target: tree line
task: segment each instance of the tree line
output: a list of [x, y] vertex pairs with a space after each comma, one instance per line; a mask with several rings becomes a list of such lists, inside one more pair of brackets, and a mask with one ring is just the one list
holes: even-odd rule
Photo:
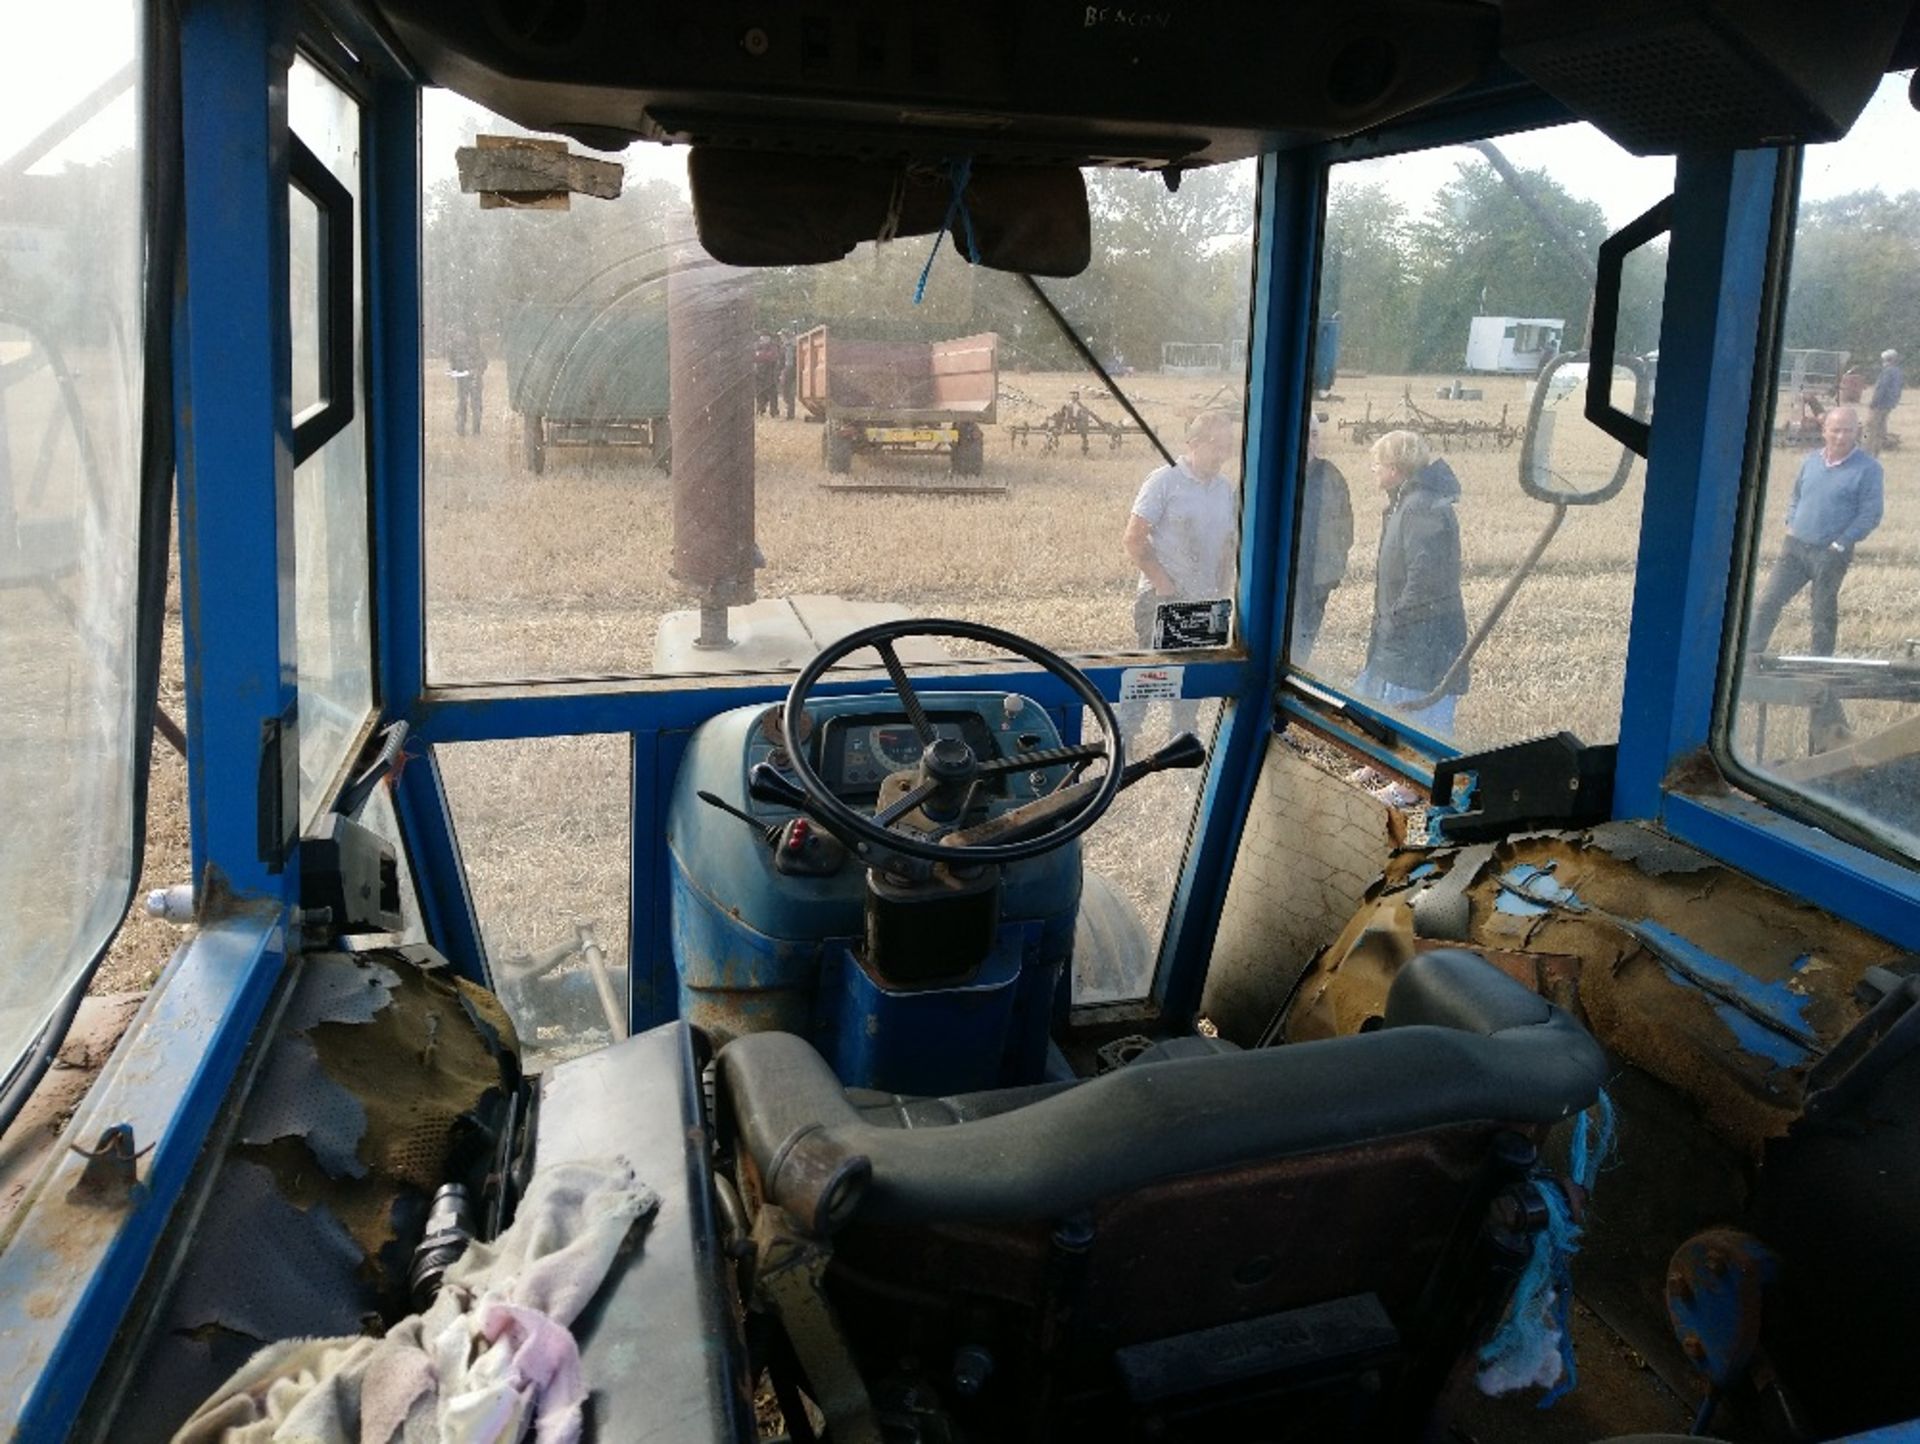
[[[1435, 373], [1462, 368], [1470, 320], [1477, 315], [1560, 317], [1568, 321], [1563, 344], [1570, 350], [1585, 347], [1590, 319], [1591, 267], [1608, 227], [1599, 205], [1573, 196], [1545, 170], [1521, 170], [1524, 198], [1481, 159], [1463, 159], [1422, 215], [1411, 214], [1381, 183], [1336, 185], [1327, 209], [1320, 315], [1340, 313], [1343, 366], [1383, 372]], [[1796, 224], [1782, 340], [1783, 347], [1844, 350], [1869, 373], [1887, 346], [1909, 353], [1920, 346], [1920, 190], [1891, 195], [1874, 188], [1800, 206]], [[1664, 237], [1630, 255], [1623, 270], [1619, 346], [1641, 355], [1658, 346], [1666, 263]]]
[[[1080, 276], [1038, 283], [1075, 333], [1106, 363], [1157, 368], [1163, 341], [1244, 341], [1251, 286], [1254, 169], [1246, 163], [1196, 172], [1171, 195], [1160, 178], [1135, 172], [1089, 171], [1087, 178], [1093, 242], [1092, 263]], [[437, 356], [460, 330], [471, 330], [491, 349], [505, 344], [523, 307], [579, 302], [649, 307], [664, 304], [669, 236], [684, 234], [692, 224], [684, 191], [658, 177], [629, 185], [615, 202], [575, 199], [569, 212], [484, 210], [449, 177], [428, 188], [422, 220], [426, 349]], [[1065, 369], [1083, 365], [1076, 345], [1021, 277], [969, 265], [949, 238], [922, 236], [862, 247], [831, 265], [764, 268], [752, 273], [756, 326], [766, 332], [828, 324], [839, 334], [865, 339], [940, 339], [981, 330], [999, 333], [1006, 368]], [[923, 270], [928, 278], [921, 303], [912, 301]]]

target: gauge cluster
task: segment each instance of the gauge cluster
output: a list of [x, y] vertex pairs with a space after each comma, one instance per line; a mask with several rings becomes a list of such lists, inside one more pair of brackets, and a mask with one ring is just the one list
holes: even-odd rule
[[[891, 773], [916, 767], [923, 747], [913, 727], [898, 713], [871, 716], [860, 715], [830, 718], [821, 727], [820, 774], [834, 794], [847, 799], [873, 796]], [[976, 713], [928, 713], [937, 736], [963, 740], [983, 762], [1000, 756], [988, 726]]]
[[[917, 767], [923, 746], [902, 710], [889, 699], [845, 697], [812, 702], [803, 714], [803, 734], [797, 741], [825, 785], [840, 799], [862, 806], [870, 805], [888, 776]], [[1028, 699], [1006, 694], [946, 693], [927, 711], [937, 737], [962, 739], [981, 761], [1059, 745], [1059, 735], [1049, 714]], [[780, 705], [765, 708], [753, 722], [746, 738], [745, 769], [763, 761], [783, 772], [791, 771], [791, 751], [796, 742], [785, 735]], [[1057, 766], [1032, 772], [1012, 772], [981, 779], [979, 800], [1004, 799], [1008, 805], [1042, 794], [1063, 781], [1068, 768]], [[775, 813], [785, 810], [756, 800], [748, 802], [753, 811]]]

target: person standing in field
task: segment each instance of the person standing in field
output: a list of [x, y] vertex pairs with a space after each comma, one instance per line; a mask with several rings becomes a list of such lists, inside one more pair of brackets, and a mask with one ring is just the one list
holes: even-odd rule
[[1399, 429], [1380, 437], [1371, 447], [1371, 470], [1387, 499], [1379, 542], [1373, 616], [1365, 664], [1353, 687], [1359, 695], [1386, 703], [1402, 718], [1428, 732], [1444, 736], [1453, 733], [1458, 699], [1470, 686], [1467, 668], [1453, 669], [1467, 642], [1459, 524], [1454, 506], [1462, 487], [1446, 461], [1432, 455], [1421, 435]]
[[1785, 521], [1787, 540], [1754, 607], [1747, 646], [1756, 653], [1768, 647], [1783, 608], [1803, 589], [1811, 587], [1811, 653], [1833, 656], [1837, 641], [1839, 592], [1857, 546], [1879, 526], [1884, 509], [1884, 475], [1882, 465], [1859, 446], [1860, 423], [1857, 411], [1851, 406], [1834, 406], [1823, 416], [1823, 448], [1806, 456], [1794, 480]]
[[1885, 450], [1887, 442], [1887, 424], [1891, 412], [1899, 404], [1904, 388], [1904, 376], [1898, 351], [1890, 348], [1881, 353], [1882, 365], [1871, 394], [1865, 436], [1865, 449], [1876, 458]]
[[780, 355], [779, 347], [771, 335], [762, 333], [757, 336], [753, 354], [753, 377], [755, 392], [755, 416], [771, 416], [775, 414]]
[[1350, 489], [1345, 476], [1320, 453], [1321, 418], [1310, 412], [1296, 567], [1290, 659], [1297, 667], [1308, 664], [1330, 598], [1344, 578], [1354, 534], [1354, 522]]
[[794, 420], [797, 381], [795, 333], [789, 329], [778, 332], [779, 366], [777, 386], [779, 398], [784, 404], [785, 419]]
[[472, 432], [476, 437], [482, 433], [484, 375], [487, 367], [487, 358], [474, 329], [468, 325], [455, 331], [448, 350], [448, 372], [456, 385], [456, 434], [466, 435], [470, 416]]
[[[1231, 412], [1214, 410], [1199, 413], [1187, 425], [1185, 449], [1173, 464], [1156, 469], [1147, 477], [1133, 504], [1122, 539], [1124, 551], [1139, 570], [1133, 613], [1136, 637], [1142, 647], [1153, 648], [1157, 607], [1171, 600], [1218, 600], [1232, 597], [1238, 540], [1238, 489], [1222, 470], [1236, 448], [1236, 421]], [[1197, 702], [1175, 703], [1173, 731], [1189, 730], [1197, 718]], [[1136, 732], [1143, 713], [1139, 704], [1126, 704], [1121, 721], [1127, 734]]]

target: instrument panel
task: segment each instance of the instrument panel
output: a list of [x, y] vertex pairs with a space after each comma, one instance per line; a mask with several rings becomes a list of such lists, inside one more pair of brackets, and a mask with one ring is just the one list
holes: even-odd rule
[[[811, 701], [803, 716], [803, 734], [797, 742], [828, 789], [839, 799], [862, 808], [870, 807], [886, 777], [918, 767], [922, 750], [919, 738], [894, 698], [847, 696]], [[1007, 694], [948, 693], [924, 698], [936, 737], [962, 739], [982, 763], [1060, 744], [1053, 718], [1028, 699]], [[1063, 780], [1068, 768], [1059, 764], [1044, 770], [1010, 772], [980, 779], [977, 802], [1009, 806], [1049, 791]], [[785, 736], [780, 705], [765, 708], [752, 722], [747, 737], [745, 769], [763, 761], [789, 774], [792, 740]], [[783, 812], [775, 805], [751, 801], [753, 812]]]
[[[901, 713], [884, 713], [829, 718], [822, 727], [818, 769], [823, 780], [836, 796], [849, 799], [872, 797], [889, 774], [917, 766], [923, 749], [917, 734]], [[993, 760], [1000, 755], [989, 727], [978, 714], [929, 711], [928, 718], [938, 737], [963, 739], [981, 761]], [[1005, 791], [997, 778], [984, 780], [989, 791]]]

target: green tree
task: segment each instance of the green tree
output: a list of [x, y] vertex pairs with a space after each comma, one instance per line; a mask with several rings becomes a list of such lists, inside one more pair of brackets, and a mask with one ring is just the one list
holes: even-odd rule
[[[1574, 196], [1544, 169], [1518, 172], [1530, 196], [1525, 199], [1482, 159], [1459, 161], [1454, 178], [1438, 191], [1426, 216], [1411, 227], [1412, 264], [1418, 292], [1412, 327], [1410, 362], [1415, 369], [1445, 370], [1461, 366], [1472, 318], [1479, 315], [1562, 317], [1567, 323], [1564, 344], [1571, 349], [1585, 344], [1592, 259], [1608, 231], [1600, 205]], [[1540, 218], [1539, 211], [1554, 219], [1565, 243]]]
[[1920, 190], [1891, 195], [1875, 188], [1801, 206], [1797, 222], [1782, 345], [1844, 350], [1870, 375], [1880, 352], [1890, 346], [1908, 353], [1920, 347]]
[[1164, 342], [1230, 342], [1247, 338], [1255, 173], [1251, 163], [1213, 167], [1185, 175], [1178, 191], [1169, 193], [1159, 176], [1140, 172], [1096, 169], [1086, 171], [1092, 234], [1092, 260], [1080, 277], [1044, 283], [1050, 298], [1104, 362], [1121, 356], [1137, 367], [1158, 367]]
[[1323, 242], [1319, 310], [1322, 317], [1341, 316], [1340, 352], [1343, 364], [1379, 372], [1404, 370], [1410, 355], [1414, 293], [1406, 211], [1379, 182], [1336, 186], [1329, 196]]

